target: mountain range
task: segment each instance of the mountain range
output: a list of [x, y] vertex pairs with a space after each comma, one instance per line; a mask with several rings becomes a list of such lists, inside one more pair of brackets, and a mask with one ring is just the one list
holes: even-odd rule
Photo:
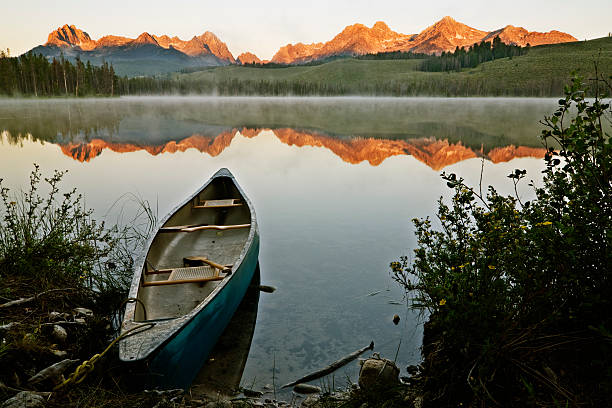
[[35, 47], [30, 51], [42, 54], [50, 58], [62, 55], [70, 59], [78, 57], [96, 64], [106, 61], [114, 64], [116, 72], [122, 75], [143, 75], [176, 71], [184, 68], [272, 62], [282, 64], [300, 64], [335, 56], [348, 56], [397, 51], [436, 54], [483, 41], [490, 41], [498, 35], [504, 43], [522, 46], [549, 44], [577, 41], [573, 36], [554, 30], [546, 33], [530, 32], [521, 27], [508, 26], [494, 31], [482, 31], [456, 21], [450, 17], [445, 17], [418, 34], [403, 34], [393, 31], [381, 20], [370, 28], [361, 24], [350, 25], [328, 42], [305, 44], [301, 43], [285, 45], [278, 50], [270, 61], [263, 61], [254, 54], [246, 51], [235, 59], [225, 43], [210, 31], [187, 40], [176, 37], [152, 35], [146, 32], [134, 39], [110, 34], [94, 41], [89, 34], [74, 26], [65, 25], [50, 33], [45, 44]]

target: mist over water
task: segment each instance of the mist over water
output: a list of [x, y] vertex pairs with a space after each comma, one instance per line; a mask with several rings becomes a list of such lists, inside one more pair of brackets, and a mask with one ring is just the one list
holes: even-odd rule
[[[34, 161], [49, 175], [55, 169], [69, 169], [64, 186], [78, 188], [98, 216], [106, 215], [111, 224], [118, 217], [113, 203], [125, 193], [134, 193], [154, 204], [161, 217], [223, 166], [231, 170], [254, 204], [260, 227], [261, 241], [260, 260], [262, 284], [277, 286], [277, 292], [261, 294], [253, 340], [243, 377], [243, 385], [256, 388], [272, 383], [272, 365], [276, 365], [275, 384], [284, 384], [375, 341], [375, 351], [394, 359], [401, 338], [397, 361], [402, 369], [420, 359], [421, 327], [418, 316], [406, 308], [401, 289], [390, 278], [388, 264], [402, 255], [410, 255], [415, 244], [411, 219], [435, 214], [436, 200], [451, 193], [439, 176], [441, 171], [458, 173], [474, 186], [479, 183], [481, 158], [485, 158], [483, 181], [508, 194], [514, 189], [506, 176], [516, 168], [527, 169], [527, 178], [538, 182], [542, 167], [539, 119], [555, 110], [556, 100], [521, 99], [337, 98], [262, 98], [150, 97], [100, 100], [0, 100], [0, 175], [10, 187], [25, 187]], [[335, 384], [343, 387], [346, 375], [356, 382], [358, 369], [356, 362], [335, 373]], [[532, 196], [526, 182], [519, 191], [524, 199]], [[390, 321], [396, 312], [402, 319], [397, 327]]]

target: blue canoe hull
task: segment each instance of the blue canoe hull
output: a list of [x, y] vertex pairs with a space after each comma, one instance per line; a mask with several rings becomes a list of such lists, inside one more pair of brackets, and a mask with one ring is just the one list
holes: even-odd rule
[[259, 236], [256, 234], [251, 242], [251, 245], [243, 261], [220, 292], [196, 315], [160, 348], [151, 358], [148, 363], [148, 372], [147, 387], [166, 389], [181, 388], [185, 389], [189, 387], [205, 362], [218, 339], [228, 324], [245, 294], [252, 279], [257, 266], [259, 249]]

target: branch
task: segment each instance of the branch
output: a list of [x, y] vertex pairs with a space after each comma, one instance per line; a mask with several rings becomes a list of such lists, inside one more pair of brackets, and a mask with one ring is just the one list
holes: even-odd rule
[[26, 303], [33, 301], [46, 294], [54, 292], [62, 292], [75, 290], [75, 288], [63, 288], [61, 289], [53, 289], [41, 292], [31, 297], [27, 298], [22, 298], [5, 303], [0, 305], [0, 309], [9, 307]]
[[368, 350], [373, 350], [374, 346], [374, 342], [372, 341], [369, 346], [360, 349], [329, 365], [323, 369], [310, 374], [303, 377], [295, 381], [289, 383], [282, 386], [281, 389], [296, 385], [297, 384], [308, 382], [322, 377], [331, 373], [341, 367], [345, 365], [359, 356], [359, 355]]

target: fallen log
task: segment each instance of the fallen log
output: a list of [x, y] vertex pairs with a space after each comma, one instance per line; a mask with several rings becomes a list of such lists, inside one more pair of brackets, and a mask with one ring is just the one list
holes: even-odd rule
[[20, 323], [17, 322], [10, 322], [10, 323], [2, 325], [0, 325], [0, 332], [7, 331], [16, 326]]
[[54, 292], [67, 291], [75, 290], [72, 288], [63, 288], [61, 289], [53, 289], [41, 292], [31, 297], [26, 298], [22, 298], [4, 303], [5, 304], [0, 304], [0, 308], [4, 308], [22, 304], [27, 303], [33, 301], [37, 299], [43, 295]]
[[368, 350], [373, 350], [374, 346], [374, 342], [372, 341], [369, 346], [360, 349], [336, 361], [324, 368], [313, 373], [307, 375], [297, 380], [282, 386], [281, 389], [293, 386], [297, 384], [308, 382], [322, 377], [331, 373], [341, 367], [345, 365], [355, 359], [361, 354]]

